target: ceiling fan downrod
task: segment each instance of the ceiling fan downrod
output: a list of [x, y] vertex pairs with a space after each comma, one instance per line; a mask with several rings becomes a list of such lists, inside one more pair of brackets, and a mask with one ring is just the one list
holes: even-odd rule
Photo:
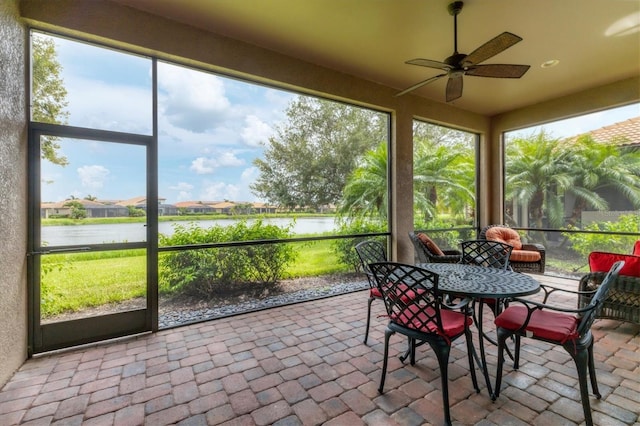
[[456, 1], [449, 4], [448, 7], [449, 14], [454, 17], [454, 55], [458, 54], [457, 43], [457, 16], [461, 11], [464, 4], [462, 1]]

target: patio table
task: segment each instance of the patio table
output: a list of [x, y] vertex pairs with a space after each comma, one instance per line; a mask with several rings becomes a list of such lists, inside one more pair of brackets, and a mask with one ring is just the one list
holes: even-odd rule
[[482, 311], [484, 306], [483, 299], [505, 299], [535, 294], [540, 290], [540, 282], [527, 275], [512, 271], [473, 265], [442, 263], [419, 263], [418, 266], [439, 275], [438, 286], [439, 291], [458, 297], [469, 297], [480, 301], [478, 319], [475, 323], [479, 333], [480, 364], [490, 396], [494, 395], [489, 377], [484, 346], [484, 341], [487, 337], [483, 330]]

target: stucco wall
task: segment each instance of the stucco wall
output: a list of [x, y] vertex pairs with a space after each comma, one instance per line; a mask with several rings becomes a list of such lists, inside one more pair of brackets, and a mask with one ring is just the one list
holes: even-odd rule
[[25, 103], [25, 29], [18, 19], [17, 0], [0, 0], [0, 178], [0, 314], [2, 319], [0, 323], [0, 388], [22, 364], [27, 357], [27, 332], [26, 249], [27, 233], [26, 216], [27, 209], [26, 200], [27, 185], [26, 172], [26, 126]]

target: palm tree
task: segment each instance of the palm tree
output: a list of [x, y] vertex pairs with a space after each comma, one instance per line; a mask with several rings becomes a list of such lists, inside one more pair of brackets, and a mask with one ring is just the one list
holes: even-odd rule
[[[422, 142], [415, 152], [414, 187], [414, 204], [418, 206], [420, 213], [431, 218], [436, 217], [436, 207], [445, 210], [444, 205], [452, 212], [461, 212], [474, 203], [474, 194], [473, 190], [474, 172], [471, 152], [461, 149], [451, 149], [451, 147], [439, 146], [429, 142]], [[367, 152], [349, 178], [343, 192], [343, 196], [338, 208], [338, 214], [359, 218], [363, 217], [386, 220], [388, 207], [387, 171], [388, 167], [387, 144], [383, 142], [374, 150]]]
[[457, 144], [453, 146], [438, 145], [430, 140], [416, 141], [414, 152], [414, 205], [424, 220], [428, 221], [436, 217], [438, 213], [464, 213], [475, 207], [474, 187], [475, 172], [472, 149], [464, 144]]
[[570, 223], [576, 223], [585, 207], [603, 210], [608, 209], [608, 203], [597, 191], [610, 187], [614, 188], [636, 207], [640, 206], [640, 151], [632, 148], [620, 148], [613, 144], [605, 144], [597, 142], [587, 135], [581, 137], [572, 143], [551, 138], [544, 130], [534, 136], [512, 140], [506, 147], [506, 178], [505, 199], [513, 201], [521, 205], [527, 205], [531, 220], [536, 228], [544, 227], [544, 217], [550, 226], [558, 228], [564, 225], [565, 210], [563, 194], [572, 194], [576, 199]]
[[634, 208], [640, 208], [640, 149], [628, 147], [621, 147], [613, 143], [600, 143], [596, 141], [589, 135], [583, 135], [577, 139], [575, 145], [571, 150], [571, 171], [577, 175], [576, 184], [567, 191], [577, 196], [569, 223], [574, 224], [578, 223], [582, 212], [587, 207], [598, 210], [606, 210], [608, 206], [606, 201], [599, 194], [603, 190], [613, 188], [618, 193], [630, 201]]
[[365, 153], [360, 165], [356, 167], [348, 179], [343, 191], [343, 195], [338, 207], [338, 213], [356, 217], [365, 217], [386, 220], [388, 211], [387, 166], [387, 142], [382, 142], [373, 150]]
[[543, 129], [536, 135], [526, 138], [519, 138], [509, 142], [506, 147], [505, 166], [505, 200], [509, 200], [521, 205], [527, 205], [531, 220], [535, 228], [543, 228], [545, 216], [551, 226], [559, 227], [563, 223], [564, 215], [564, 202], [558, 195], [572, 188], [577, 175], [572, 174], [567, 151], [562, 149], [559, 140], [551, 138]]

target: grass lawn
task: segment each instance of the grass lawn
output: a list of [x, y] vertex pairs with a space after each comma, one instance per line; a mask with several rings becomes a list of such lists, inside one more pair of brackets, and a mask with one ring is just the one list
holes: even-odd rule
[[[146, 257], [143, 250], [65, 254], [43, 256], [43, 263], [41, 316], [45, 318], [65, 312], [76, 311], [84, 308], [119, 302], [146, 295]], [[344, 272], [350, 272], [351, 268], [340, 263], [333, 249], [331, 239], [312, 242], [294, 243], [298, 254], [295, 262], [288, 267], [284, 278], [315, 276]]]

